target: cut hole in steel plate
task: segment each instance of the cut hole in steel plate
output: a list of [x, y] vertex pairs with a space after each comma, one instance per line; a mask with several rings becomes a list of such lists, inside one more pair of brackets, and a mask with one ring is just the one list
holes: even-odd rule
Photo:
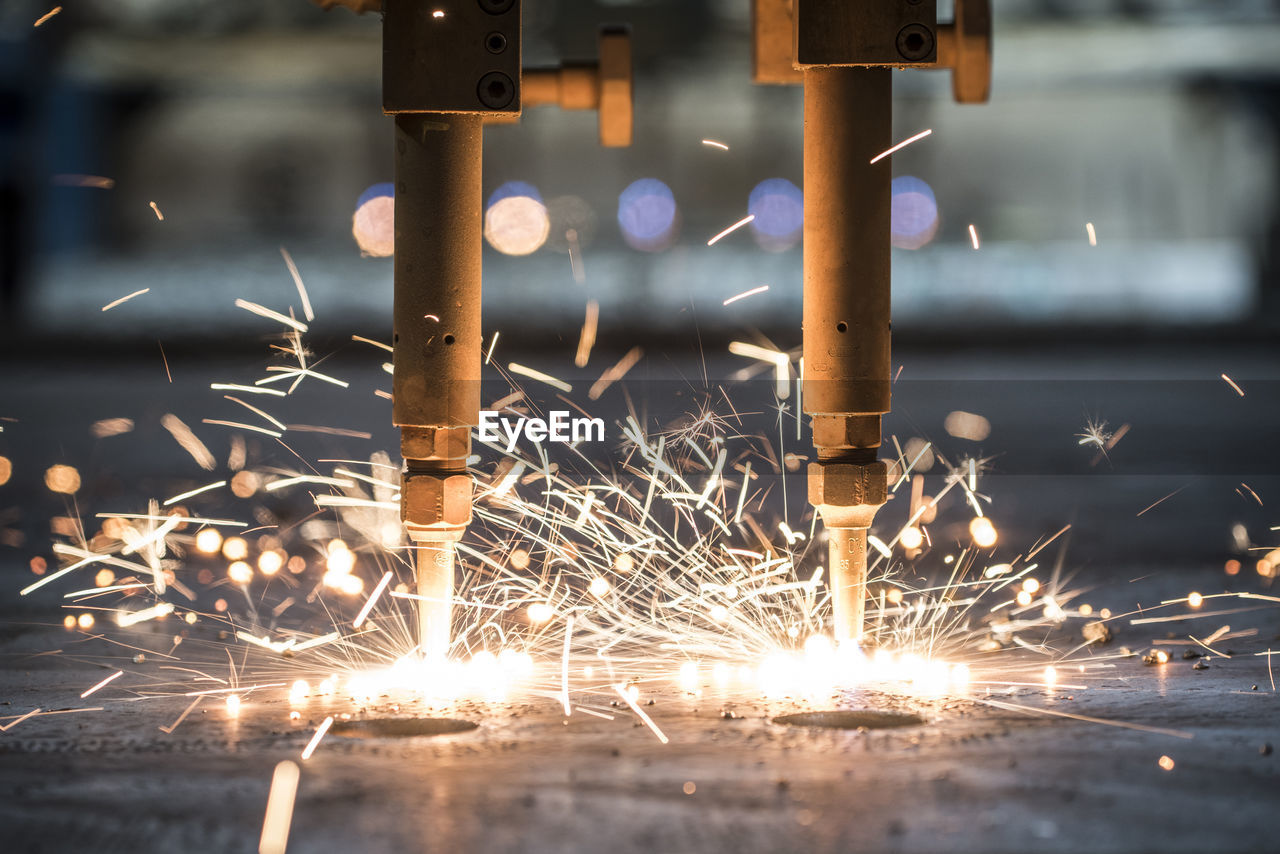
[[867, 710], [835, 710], [792, 714], [775, 717], [772, 722], [786, 725], [842, 729], [882, 729], [921, 725], [925, 723], [924, 719], [916, 715], [908, 713]]
[[334, 722], [331, 731], [333, 735], [355, 738], [398, 738], [443, 735], [470, 731], [478, 728], [478, 724], [468, 721], [444, 718], [387, 718]]

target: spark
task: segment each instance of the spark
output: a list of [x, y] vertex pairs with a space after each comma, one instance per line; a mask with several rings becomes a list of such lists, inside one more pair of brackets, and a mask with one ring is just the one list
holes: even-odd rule
[[294, 282], [300, 297], [304, 314], [308, 322], [314, 321], [315, 317], [308, 294], [296, 265], [291, 255], [282, 245], [279, 249]]
[[115, 185], [115, 180], [107, 177], [82, 174], [57, 174], [51, 179], [56, 186], [64, 186], [87, 187], [101, 189], [112, 189]]
[[240, 422], [204, 418], [201, 423], [217, 426], [223, 426], [255, 432], [270, 436], [274, 438], [279, 438], [283, 435], [281, 432]]
[[870, 160], [870, 164], [874, 164], [911, 144], [932, 134], [932, 129], [927, 129], [900, 142], [874, 157]]
[[38, 714], [42, 709], [37, 708], [17, 718], [6, 725], [0, 726], [0, 731], [7, 731], [18, 724]]
[[352, 335], [352, 340], [361, 343], [365, 343], [384, 350], [389, 353], [394, 353], [394, 349], [392, 346], [372, 339], [357, 335]]
[[134, 298], [149, 292], [151, 288], [147, 287], [136, 291], [113, 301], [103, 306], [101, 310], [105, 312]]
[[176, 608], [172, 603], [164, 602], [136, 612], [122, 613], [117, 617], [117, 624], [123, 629], [137, 624], [170, 615]]
[[188, 452], [200, 467], [208, 471], [212, 471], [216, 464], [216, 460], [206, 446], [201, 442], [184, 422], [175, 415], [166, 413], [161, 420], [162, 426], [169, 432], [182, 448]]
[[150, 201], [149, 204], [150, 207], [153, 211], [158, 221], [164, 221], [164, 216], [160, 209], [155, 201]]
[[92, 687], [83, 692], [80, 696], [82, 700], [95, 693], [116, 679], [123, 675], [123, 671], [121, 670], [107, 677]]
[[1085, 227], [1090, 246], [1097, 246], [1097, 238], [1095, 228], [1093, 222], [1086, 222]]
[[173, 380], [172, 375], [162, 343], [157, 341], [159, 348], [162, 355], [162, 359], [166, 372], [169, 383], [172, 384]]
[[1221, 377], [1240, 397], [1244, 397], [1245, 393], [1239, 385], [1235, 382], [1226, 374], [1222, 372]]
[[349, 488], [355, 485], [352, 481], [340, 478], [317, 476], [298, 475], [293, 477], [280, 479], [267, 484], [265, 488], [268, 491], [274, 491], [291, 486], [305, 483], [334, 486], [344, 488]]
[[184, 710], [174, 722], [168, 726], [160, 726], [159, 729], [167, 734], [171, 734], [203, 700], [203, 696], [197, 696]]
[[495, 330], [494, 335], [485, 357], [484, 364], [488, 365], [499, 337], [499, 331]]
[[702, 139], [701, 142], [705, 146], [717, 148], [725, 151], [729, 151], [729, 146], [721, 142], [710, 139]]
[[562, 685], [561, 698], [565, 716], [570, 716], [572, 712], [569, 694], [569, 660], [574, 621], [573, 615], [569, 615], [566, 619], [566, 624], [561, 665], [561, 681]]
[[285, 854], [288, 840], [300, 774], [299, 766], [292, 761], [284, 760], [276, 765], [273, 773], [259, 845], [259, 854]]
[[732, 354], [768, 362], [774, 365], [775, 369], [776, 389], [776, 396], [783, 399], [789, 396], [790, 387], [789, 378], [789, 370], [790, 360], [787, 354], [776, 350], [772, 350], [745, 342], [736, 341], [729, 343], [729, 350]]
[[1089, 419], [1084, 432], [1076, 434], [1080, 446], [1093, 445], [1104, 451], [1108, 442], [1114, 435], [1106, 431], [1107, 422]]
[[445, 12], [442, 10], [434, 10], [432, 14], [433, 18], [438, 19], [443, 19], [445, 16]]
[[174, 496], [164, 501], [162, 506], [169, 506], [178, 502], [215, 489], [225, 486], [227, 482], [222, 480]]
[[1139, 517], [1180, 492], [1187, 487], [1184, 485], [1164, 496], [1137, 513], [1136, 516]]
[[233, 396], [229, 395], [224, 395], [224, 399], [228, 400], [242, 406], [266, 420], [283, 432], [287, 429], [285, 424], [263, 410]]
[[713, 246], [723, 238], [755, 220], [755, 215], [751, 214], [735, 223], [713, 237], [707, 241], [707, 246]]
[[328, 716], [319, 726], [309, 742], [301, 754], [301, 759], [304, 761], [309, 759], [312, 755], [322, 739], [332, 725], [334, 720], [333, 716]]
[[613, 686], [615, 690], [629, 706], [632, 710], [649, 728], [656, 736], [663, 745], [668, 744], [669, 740], [648, 715], [640, 708], [627, 690], [625, 685], [621, 684], [617, 684]]
[[1028, 552], [1027, 559], [1029, 561], [1037, 554], [1053, 542], [1072, 527], [1071, 524], [1067, 524], [1050, 538], [1041, 544], [1038, 545]]
[[1251, 497], [1261, 506], [1264, 506], [1262, 500], [1254, 490], [1245, 482], [1241, 482], [1241, 487], [1248, 492]]
[[572, 385], [549, 375], [517, 363], [513, 362], [508, 364], [508, 369], [513, 373], [527, 377], [544, 383], [550, 386], [566, 393], [572, 392]]
[[301, 322], [260, 305], [243, 299], [237, 298], [234, 305], [259, 316], [276, 321], [300, 332], [306, 332], [308, 328], [307, 324]]
[[980, 248], [979, 236], [975, 225], [971, 223], [968, 227], [968, 231], [973, 249], [978, 251]]
[[761, 293], [768, 291], [770, 286], [768, 285], [763, 285], [758, 287], [751, 289], [733, 296], [723, 301], [722, 305], [727, 306], [742, 299]]
[[598, 323], [599, 305], [596, 300], [588, 300], [586, 307], [586, 312], [574, 361], [575, 366], [581, 368], [588, 364], [591, 351], [595, 343]]
[[1194, 734], [1186, 731], [1151, 726], [1123, 721], [1100, 718], [1056, 710], [1034, 707], [994, 700], [987, 698], [974, 698], [976, 702], [1002, 709], [1012, 711], [1029, 712], [1051, 716], [1056, 716], [1084, 722], [1106, 725], [1190, 740], [1194, 738]]
[[353, 622], [353, 628], [358, 628], [363, 624], [378, 598], [388, 586], [393, 576], [393, 572], [387, 571], [382, 577], [371, 593], [361, 610]]
[[605, 371], [591, 387], [588, 392], [589, 399], [597, 401], [611, 385], [625, 376], [638, 362], [643, 355], [643, 349], [636, 345], [614, 365]]
[[60, 13], [62, 10], [62, 6], [55, 6], [49, 11], [34, 22], [33, 28], [38, 28], [52, 18]]

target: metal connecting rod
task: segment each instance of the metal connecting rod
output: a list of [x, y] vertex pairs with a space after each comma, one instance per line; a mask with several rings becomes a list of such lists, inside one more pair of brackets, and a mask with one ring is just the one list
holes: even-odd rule
[[419, 636], [423, 657], [443, 658], [449, 649], [454, 548], [471, 519], [472, 483], [465, 464], [471, 448], [471, 429], [479, 419], [481, 361], [482, 117], [475, 114], [402, 113], [395, 120], [395, 210], [393, 423], [401, 429], [401, 448], [405, 466], [402, 477], [402, 516], [416, 555], [419, 601]]
[[840, 642], [861, 640], [866, 582], [866, 534], [876, 512], [886, 497], [886, 466], [875, 458], [881, 441], [881, 416], [890, 410], [890, 168], [888, 157], [872, 165], [870, 161], [890, 146], [892, 97], [890, 69], [823, 65], [804, 70], [804, 288], [803, 333], [805, 411], [812, 416], [817, 459], [808, 469], [810, 501], [819, 513], [829, 533], [829, 584], [833, 592], [835, 640]]

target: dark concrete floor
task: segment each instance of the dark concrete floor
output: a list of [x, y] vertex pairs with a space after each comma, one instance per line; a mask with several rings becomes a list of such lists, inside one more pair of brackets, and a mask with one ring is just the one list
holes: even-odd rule
[[[566, 720], [554, 699], [462, 704], [428, 711], [477, 722], [472, 732], [432, 737], [356, 739], [328, 735], [303, 768], [289, 850], [298, 852], [413, 851], [563, 851], [1240, 852], [1273, 850], [1280, 767], [1264, 745], [1280, 743], [1280, 696], [1271, 687], [1264, 658], [1245, 654], [1195, 672], [1190, 661], [1145, 668], [1136, 658], [1119, 661], [1112, 676], [1089, 676], [1087, 690], [1004, 689], [941, 702], [857, 691], [841, 695], [827, 705], [913, 711], [928, 720], [921, 726], [865, 732], [787, 727], [770, 719], [804, 704], [707, 694], [697, 698], [663, 686], [643, 691], [647, 711], [671, 740], [664, 746], [625, 709], [610, 709], [614, 721], [577, 713]], [[171, 735], [160, 732], [191, 702], [186, 698], [131, 700], [127, 688], [107, 688], [94, 700], [104, 710], [28, 719], [0, 736], [0, 822], [8, 851], [246, 851], [255, 849], [274, 763], [298, 756], [325, 714], [355, 713], [355, 718], [422, 714], [412, 705], [358, 709], [345, 701], [311, 701], [293, 723], [286, 700], [264, 691], [230, 718], [222, 702], [205, 703]], [[0, 672], [0, 691], [14, 711], [89, 705], [76, 695], [107, 672], [100, 668], [10, 654]], [[1010, 710], [990, 701], [1175, 731], [1179, 735]], [[66, 639], [47, 631], [25, 636], [22, 647], [56, 647]], [[608, 693], [583, 692], [574, 701], [608, 706]], [[1176, 762], [1168, 772], [1157, 765], [1163, 755]]]

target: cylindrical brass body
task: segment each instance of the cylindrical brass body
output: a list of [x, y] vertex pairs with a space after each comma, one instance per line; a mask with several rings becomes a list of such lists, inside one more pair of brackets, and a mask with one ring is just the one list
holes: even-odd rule
[[867, 562], [867, 528], [834, 528], [828, 527], [828, 546], [831, 578], [830, 582], [834, 609], [834, 628], [836, 640], [843, 642], [847, 640], [858, 642], [862, 641], [866, 588]]
[[473, 426], [478, 423], [481, 358], [482, 118], [470, 114], [399, 114], [395, 119], [395, 174], [394, 337], [393, 422], [396, 426], [425, 427]]
[[465, 472], [472, 426], [478, 424], [481, 374], [482, 120], [478, 115], [399, 114], [395, 120], [395, 207], [393, 423], [402, 430], [402, 516], [413, 544], [419, 596], [418, 613], [420, 652], [426, 659], [442, 659], [449, 650], [455, 543], [471, 518], [471, 485]]
[[809, 414], [880, 414], [890, 411], [890, 157], [871, 165], [870, 160], [891, 146], [891, 72], [888, 68], [816, 67], [804, 71], [804, 300], [803, 311], [804, 409]]
[[884, 467], [875, 461], [881, 433], [880, 416], [890, 410], [890, 247], [891, 175], [889, 158], [869, 162], [891, 145], [892, 92], [889, 68], [815, 67], [804, 70], [804, 286], [803, 303], [804, 409], [813, 419], [817, 463], [810, 467], [810, 497], [829, 530], [829, 583], [832, 593], [835, 641], [861, 642], [867, 569], [867, 527], [884, 498]]

